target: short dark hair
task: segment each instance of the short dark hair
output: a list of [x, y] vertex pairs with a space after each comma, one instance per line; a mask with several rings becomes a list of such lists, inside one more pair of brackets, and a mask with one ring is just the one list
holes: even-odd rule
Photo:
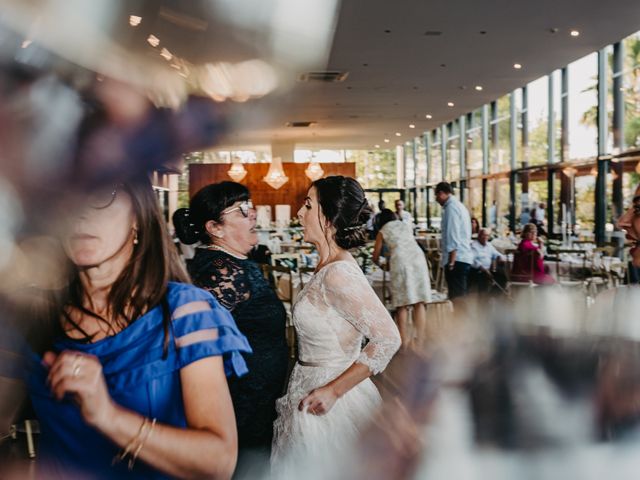
[[362, 246], [366, 243], [366, 224], [372, 213], [362, 187], [354, 178], [342, 176], [330, 176], [315, 181], [312, 185], [316, 190], [319, 204], [325, 217], [335, 228], [335, 241], [338, 246], [344, 249], [349, 249]]
[[380, 200], [378, 203], [378, 207], [381, 212], [384, 208], [385, 208], [386, 204], [384, 200]]
[[451, 186], [448, 182], [443, 181], [443, 182], [438, 183], [435, 188], [435, 193], [440, 193], [440, 192], [448, 194], [452, 194], [453, 190]]
[[246, 186], [236, 182], [226, 181], [208, 185], [197, 192], [191, 200], [189, 209], [180, 209], [175, 212], [172, 218], [176, 233], [181, 242], [188, 245], [199, 241], [205, 244], [210, 244], [211, 240], [204, 225], [211, 220], [217, 223], [223, 223], [221, 213], [236, 202], [250, 199], [250, 193]]
[[397, 217], [396, 213], [389, 209], [384, 209], [380, 212], [379, 223], [379, 228], [381, 228], [387, 223], [391, 221], [398, 220], [398, 215]]

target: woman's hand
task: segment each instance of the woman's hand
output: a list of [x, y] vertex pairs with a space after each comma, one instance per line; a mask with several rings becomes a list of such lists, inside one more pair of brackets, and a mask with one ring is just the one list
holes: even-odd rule
[[64, 351], [59, 354], [48, 352], [43, 357], [44, 362], [49, 368], [48, 382], [54, 397], [60, 400], [67, 394], [71, 394], [77, 403], [84, 419], [88, 424], [98, 428], [110, 419], [111, 413], [114, 409], [114, 404], [109, 394], [102, 370], [102, 365], [95, 356], [87, 355], [72, 351]]
[[316, 389], [310, 392], [299, 404], [299, 410], [303, 411], [306, 406], [308, 412], [315, 415], [324, 415], [331, 409], [339, 397], [333, 387], [328, 385]]

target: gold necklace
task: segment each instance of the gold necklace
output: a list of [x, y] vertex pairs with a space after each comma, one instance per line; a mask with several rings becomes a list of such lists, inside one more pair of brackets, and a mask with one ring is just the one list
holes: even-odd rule
[[222, 247], [219, 246], [214, 244], [213, 244], [205, 246], [207, 249], [220, 251], [225, 253], [229, 255], [234, 258], [243, 260], [249, 258], [245, 255], [240, 255], [230, 252]]

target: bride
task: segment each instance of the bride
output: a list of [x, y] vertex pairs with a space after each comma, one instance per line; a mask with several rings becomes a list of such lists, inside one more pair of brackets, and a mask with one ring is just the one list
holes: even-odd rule
[[[299, 344], [299, 359], [293, 370], [286, 395], [277, 401], [278, 418], [275, 422], [272, 459], [276, 473], [283, 470], [285, 457], [289, 455], [308, 457], [326, 453], [327, 449], [345, 449], [356, 438], [360, 426], [370, 417], [381, 401], [380, 393], [368, 377], [383, 371], [400, 346], [400, 335], [391, 317], [373, 290], [348, 249], [365, 245], [365, 224], [371, 213], [362, 188], [356, 180], [339, 175], [314, 181], [298, 214], [304, 230], [304, 239], [315, 245], [319, 253], [320, 261], [313, 277], [299, 294], [293, 308], [293, 319]], [[362, 349], [364, 338], [369, 342]]]

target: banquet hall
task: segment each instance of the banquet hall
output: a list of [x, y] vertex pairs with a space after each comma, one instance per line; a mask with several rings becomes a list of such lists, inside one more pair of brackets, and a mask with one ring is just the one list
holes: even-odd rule
[[[579, 2], [362, 0], [154, 0], [3, 0], [0, 15], [0, 289], [0, 478], [51, 478], [74, 474], [81, 478], [148, 478], [198, 477], [225, 478], [476, 478], [486, 473], [502, 479], [528, 474], [533, 478], [631, 478], [640, 430], [639, 337], [634, 313], [639, 298], [640, 186], [640, 4], [633, 0]], [[134, 210], [145, 202], [136, 198], [140, 181], [150, 187], [160, 223], [154, 233], [169, 245], [158, 262], [140, 263], [138, 280], [166, 261], [165, 285], [192, 283], [222, 319], [207, 328], [231, 336], [217, 353], [239, 419], [231, 371], [242, 377], [261, 367], [261, 355], [244, 323], [261, 314], [226, 303], [225, 282], [207, 288], [195, 281], [203, 250], [218, 250], [242, 262], [248, 298], [262, 291], [278, 309], [284, 384], [277, 405], [302, 367], [313, 368], [306, 346], [324, 338], [310, 338], [301, 319], [312, 289], [337, 257], [338, 242], [320, 245], [305, 214], [317, 199], [326, 241], [357, 231], [359, 241], [341, 248], [365, 286], [351, 305], [361, 308], [349, 324], [359, 333], [358, 353], [386, 340], [357, 322], [374, 311], [363, 300], [369, 292], [399, 340], [385, 367], [365, 372], [381, 402], [352, 433], [352, 442], [338, 453], [326, 448], [307, 456], [292, 448], [290, 469], [283, 473], [270, 465], [269, 448], [255, 456], [243, 454], [243, 432], [227, 466], [202, 465], [186, 455], [167, 467], [160, 442], [167, 426], [150, 414], [122, 441], [102, 430], [100, 441], [121, 452], [115, 470], [56, 470], [46, 459], [47, 435], [64, 423], [40, 410], [29, 379], [35, 368], [54, 372], [39, 345], [61, 345], [34, 318], [60, 305], [62, 328], [51, 330], [69, 340], [75, 324], [69, 305], [84, 295], [70, 271], [83, 272], [64, 242], [82, 208], [104, 213], [126, 195]], [[82, 336], [79, 351], [131, 330], [158, 307], [166, 346], [180, 315], [165, 311], [165, 299], [140, 309], [123, 308], [124, 326]], [[194, 201], [203, 190], [225, 182], [241, 185], [239, 197], [222, 199], [198, 227]], [[232, 230], [217, 234], [230, 216], [250, 223], [251, 249], [228, 252]], [[326, 208], [331, 200], [343, 209], [347, 179], [354, 179], [358, 207], [350, 224]], [[134, 253], [149, 246], [142, 234], [153, 221], [137, 210], [131, 245]], [[82, 314], [101, 319], [91, 298], [77, 307]], [[342, 187], [322, 199], [321, 187], [340, 178]], [[80, 406], [78, 394], [68, 391], [61, 401]], [[96, 355], [107, 376], [113, 357]], [[139, 280], [126, 295], [135, 298], [147, 283]], [[364, 364], [356, 358], [335, 379]], [[79, 359], [68, 370], [72, 378], [81, 375]], [[185, 241], [184, 224], [196, 231], [193, 241]], [[175, 429], [191, 430], [189, 414]], [[329, 308], [341, 294], [323, 294]], [[347, 405], [342, 390], [334, 401]], [[143, 260], [133, 253], [127, 266]], [[107, 391], [116, 384], [106, 376]]]

